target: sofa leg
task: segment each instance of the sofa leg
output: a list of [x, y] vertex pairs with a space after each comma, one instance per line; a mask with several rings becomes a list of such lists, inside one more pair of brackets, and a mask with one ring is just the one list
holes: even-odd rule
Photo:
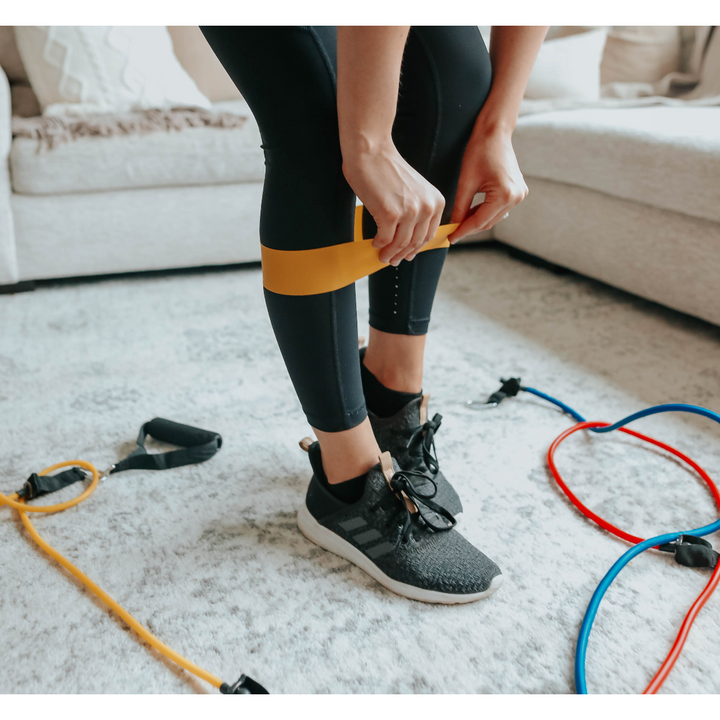
[[34, 291], [36, 286], [34, 281], [23, 281], [18, 283], [7, 285], [0, 285], [0, 295], [5, 294], [12, 294], [24, 292]]

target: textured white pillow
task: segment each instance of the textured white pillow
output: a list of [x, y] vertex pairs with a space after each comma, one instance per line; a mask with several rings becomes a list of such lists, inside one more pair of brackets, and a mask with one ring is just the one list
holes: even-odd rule
[[524, 97], [533, 99], [556, 98], [569, 98], [587, 100], [597, 100], [600, 96], [600, 68], [607, 32], [605, 28], [544, 41], [541, 47], [530, 77]]
[[45, 115], [78, 115], [103, 112], [126, 112], [151, 108], [169, 108], [192, 106], [211, 109], [211, 103], [199, 90], [174, 55], [171, 39], [166, 26], [15, 26], [17, 45], [30, 81]]

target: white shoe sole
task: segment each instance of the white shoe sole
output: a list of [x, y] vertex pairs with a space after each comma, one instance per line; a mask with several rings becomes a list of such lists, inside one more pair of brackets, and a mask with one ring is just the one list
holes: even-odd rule
[[317, 522], [304, 503], [298, 513], [298, 526], [302, 533], [311, 541], [321, 547], [351, 562], [363, 570], [386, 588], [399, 595], [422, 602], [448, 604], [457, 604], [473, 602], [487, 597], [494, 593], [503, 583], [503, 575], [498, 575], [492, 580], [489, 588], [482, 592], [471, 594], [453, 594], [419, 588], [393, 579], [388, 576], [373, 563], [371, 559], [351, 544]]

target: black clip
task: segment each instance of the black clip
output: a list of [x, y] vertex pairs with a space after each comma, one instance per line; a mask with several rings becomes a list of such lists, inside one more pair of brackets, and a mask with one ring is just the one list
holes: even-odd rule
[[676, 562], [687, 567], [703, 567], [714, 568], [717, 564], [720, 555], [713, 549], [711, 543], [701, 538], [690, 535], [680, 535], [675, 542], [667, 543], [657, 546], [661, 551], [674, 553]]
[[501, 388], [490, 396], [484, 405], [496, 407], [506, 398], [516, 396], [520, 390], [522, 390], [520, 383], [521, 378], [510, 378], [506, 380], [501, 378]]
[[219, 689], [222, 694], [269, 694], [269, 692], [261, 685], [248, 676], [242, 674], [238, 680], [234, 684], [230, 685], [223, 683]]

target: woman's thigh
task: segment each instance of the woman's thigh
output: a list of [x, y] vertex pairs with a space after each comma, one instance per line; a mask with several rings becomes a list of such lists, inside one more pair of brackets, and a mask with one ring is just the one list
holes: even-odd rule
[[266, 167], [260, 222], [260, 237], [263, 245], [280, 250], [308, 249], [353, 241], [355, 195], [343, 176], [337, 114], [336, 27], [264, 26], [201, 26], [202, 31], [215, 53], [247, 102], [259, 126]]

